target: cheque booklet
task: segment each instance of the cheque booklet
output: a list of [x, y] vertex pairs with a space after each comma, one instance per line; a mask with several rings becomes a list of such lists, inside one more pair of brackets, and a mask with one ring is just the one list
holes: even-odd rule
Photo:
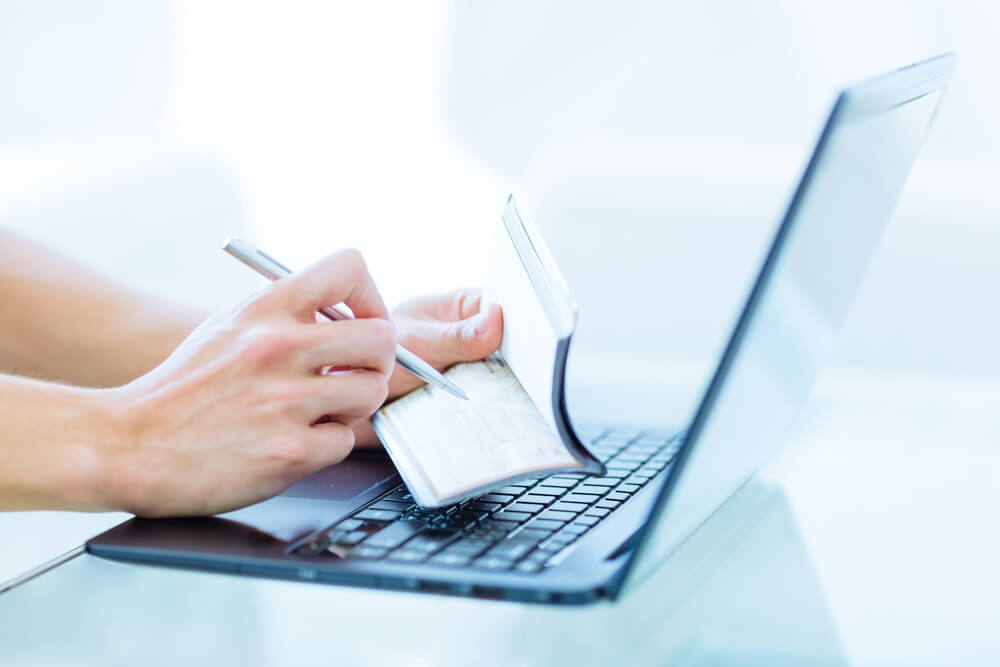
[[481, 308], [497, 302], [503, 308], [504, 334], [499, 352], [482, 361], [458, 364], [444, 374], [466, 392], [470, 400], [460, 400], [429, 384], [387, 404], [373, 416], [373, 426], [418, 505], [429, 508], [442, 507], [517, 481], [563, 472], [603, 475], [605, 466], [583, 445], [569, 421], [565, 403], [565, 381], [568, 350], [576, 323], [576, 309], [563, 279], [540, 236], [512, 196], [508, 200], [492, 246]]

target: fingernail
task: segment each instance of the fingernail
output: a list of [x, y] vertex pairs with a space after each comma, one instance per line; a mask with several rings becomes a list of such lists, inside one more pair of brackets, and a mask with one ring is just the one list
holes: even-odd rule
[[482, 334], [487, 330], [488, 318], [487, 313], [482, 312], [466, 320], [463, 326], [463, 336], [467, 338], [473, 338]]

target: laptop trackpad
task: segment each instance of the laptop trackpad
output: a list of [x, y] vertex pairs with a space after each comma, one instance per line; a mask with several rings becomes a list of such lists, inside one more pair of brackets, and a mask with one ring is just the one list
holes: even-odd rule
[[328, 526], [348, 514], [362, 504], [392, 488], [401, 481], [388, 457], [364, 453], [353, 455], [339, 464], [323, 469], [298, 482], [279, 496], [236, 511], [218, 515], [220, 518], [246, 525], [287, 542]]

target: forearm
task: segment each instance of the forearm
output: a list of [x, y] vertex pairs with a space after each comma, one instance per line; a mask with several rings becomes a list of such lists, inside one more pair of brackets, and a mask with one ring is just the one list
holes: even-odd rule
[[165, 359], [202, 319], [202, 313], [118, 285], [85, 266], [7, 231], [0, 230], [0, 371], [87, 386], [114, 386], [123, 384], [145, 373]]
[[0, 374], [0, 458], [0, 510], [70, 509], [92, 511], [116, 509], [114, 476], [108, 467], [109, 457], [104, 453], [112, 451], [122, 437], [111, 412], [106, 407], [105, 390], [70, 387]]

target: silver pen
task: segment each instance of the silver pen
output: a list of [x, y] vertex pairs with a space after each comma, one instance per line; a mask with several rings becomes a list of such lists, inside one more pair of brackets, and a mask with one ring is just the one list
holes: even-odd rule
[[[251, 268], [273, 281], [292, 274], [291, 270], [247, 241], [230, 237], [223, 247], [225, 251]], [[459, 398], [468, 400], [467, 395], [456, 385], [441, 374], [429, 364], [407, 349], [397, 344], [396, 349], [396, 363], [415, 376], [448, 392]], [[320, 308], [319, 312], [330, 320], [340, 320], [351, 319], [351, 316], [336, 307], [336, 306]]]

